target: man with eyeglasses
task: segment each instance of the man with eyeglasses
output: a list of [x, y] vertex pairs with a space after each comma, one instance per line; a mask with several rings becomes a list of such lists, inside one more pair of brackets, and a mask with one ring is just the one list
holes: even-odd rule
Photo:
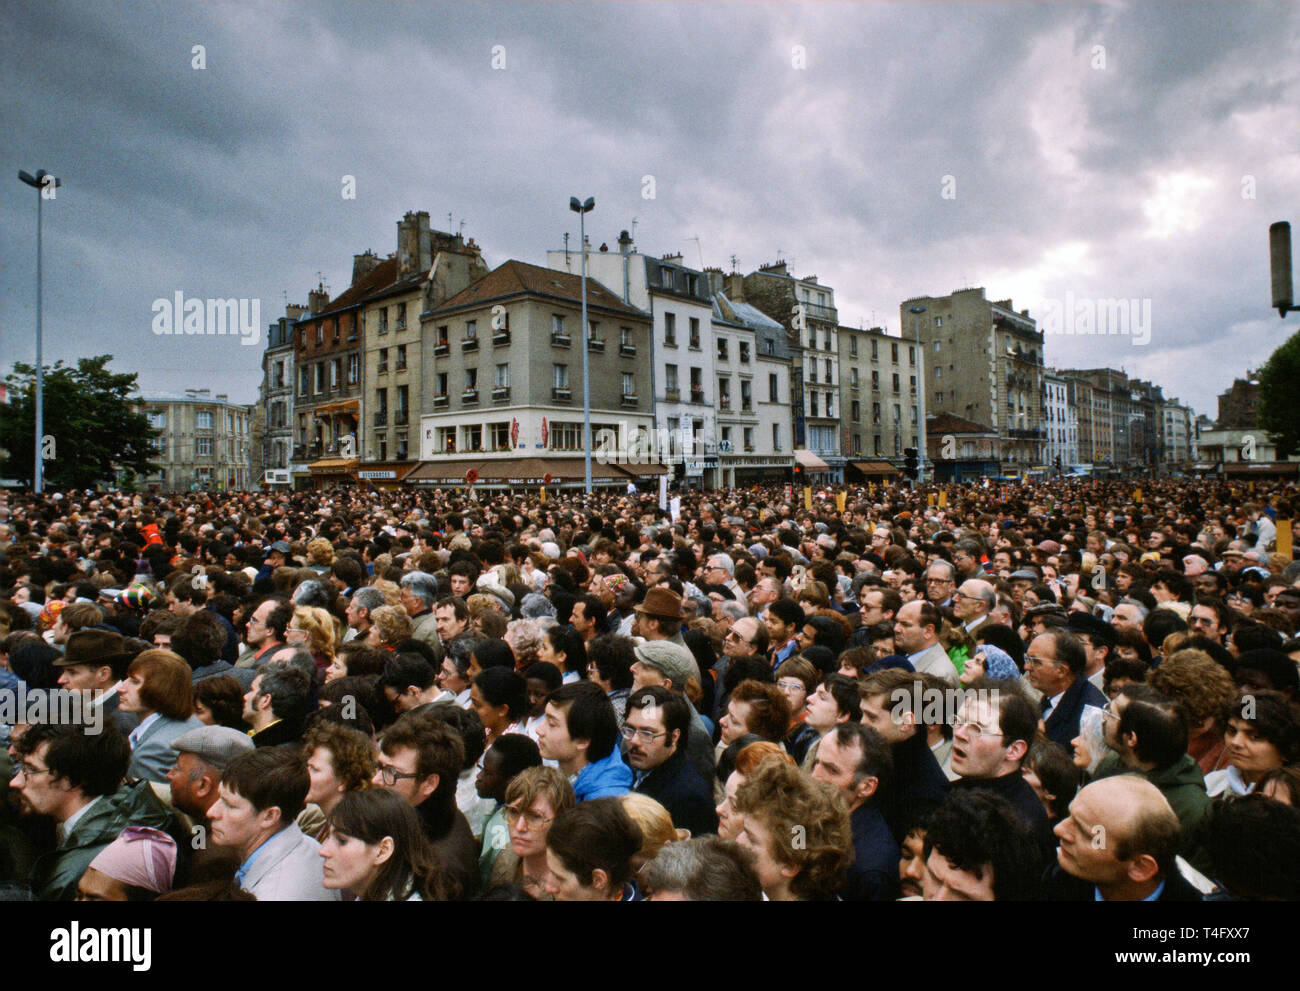
[[461, 734], [439, 715], [439, 710], [450, 702], [437, 704], [402, 714], [384, 733], [379, 742], [378, 768], [372, 779], [373, 785], [387, 788], [405, 799], [416, 809], [426, 834], [436, 851], [453, 897], [472, 898], [477, 881], [479, 850], [468, 821], [456, 804], [456, 796], [465, 750]]
[[1189, 613], [1188, 622], [1189, 626], [1195, 634], [1205, 637], [1221, 645], [1229, 632], [1231, 612], [1222, 599], [1199, 597]]
[[989, 616], [997, 602], [996, 589], [991, 583], [978, 579], [968, 579], [962, 583], [954, 594], [953, 603], [953, 611], [967, 633], [973, 634], [982, 626], [989, 622]]
[[939, 607], [947, 607], [953, 605], [953, 593], [955, 585], [955, 569], [950, 562], [941, 559], [933, 562], [925, 572], [926, 599]]
[[972, 788], [988, 790], [1006, 799], [1033, 827], [1045, 863], [1055, 845], [1050, 821], [1044, 806], [1022, 774], [1022, 766], [1038, 727], [1034, 707], [1014, 683], [980, 678], [966, 686], [955, 725], [951, 768], [959, 777], [950, 787], [958, 790]]
[[691, 722], [690, 705], [680, 696], [661, 687], [637, 689], [629, 698], [622, 734], [626, 747], [626, 759], [633, 771], [634, 779], [632, 789], [654, 798], [667, 809], [676, 827], [688, 829], [695, 836], [717, 832], [717, 816], [713, 799], [712, 783], [687, 758], [685, 745]]
[[284, 600], [269, 597], [258, 604], [248, 618], [245, 625], [244, 642], [247, 649], [236, 661], [237, 667], [258, 667], [268, 660], [275, 650], [286, 643], [286, 631], [292, 619], [293, 606]]
[[765, 610], [769, 604], [778, 600], [782, 594], [781, 584], [776, 578], [766, 577], [759, 580], [749, 594], [748, 598], [751, 612], [761, 621], [764, 617]]
[[1087, 654], [1082, 644], [1073, 634], [1063, 628], [1051, 628], [1034, 638], [1027, 649], [1024, 659], [1024, 676], [1034, 688], [1041, 693], [1040, 710], [1047, 737], [1069, 750], [1073, 748], [1071, 742], [1079, 735], [1079, 725], [1085, 704], [1103, 708], [1109, 699], [1086, 678]]

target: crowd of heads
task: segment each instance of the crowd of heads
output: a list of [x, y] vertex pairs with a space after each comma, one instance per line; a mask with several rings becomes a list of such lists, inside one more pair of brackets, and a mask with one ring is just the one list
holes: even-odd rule
[[1300, 896], [1300, 568], [1277, 524], [1293, 517], [1295, 486], [1146, 479], [1141, 483], [1081, 480], [908, 489], [885, 485], [790, 493], [779, 487], [684, 493], [671, 514], [652, 493], [534, 493], [340, 489], [289, 493], [0, 493], [0, 729], [10, 789], [0, 809], [0, 896], [46, 900], [1115, 900], [1288, 899]]

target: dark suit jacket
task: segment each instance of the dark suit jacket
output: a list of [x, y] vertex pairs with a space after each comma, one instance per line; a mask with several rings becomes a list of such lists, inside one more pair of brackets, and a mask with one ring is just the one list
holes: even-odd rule
[[897, 842], [901, 843], [910, 827], [916, 825], [923, 816], [943, 803], [948, 791], [948, 780], [926, 742], [924, 733], [919, 732], [908, 740], [891, 747], [894, 763], [894, 782], [880, 808]]
[[1052, 825], [1045, 808], [1030, 785], [1025, 780], [1019, 771], [999, 777], [991, 778], [959, 778], [952, 783], [952, 788], [982, 788], [999, 795], [1008, 801], [1032, 827], [1042, 854], [1041, 863], [1049, 863], [1054, 856], [1057, 844]]
[[900, 848], [881, 812], [870, 801], [850, 814], [855, 859], [848, 871], [843, 897], [847, 901], [892, 901], [898, 897], [900, 880], [899, 871]]
[[288, 743], [297, 743], [301, 741], [301, 730], [295, 720], [285, 719], [274, 723], [262, 730], [250, 735], [255, 747], [277, 746]]
[[693, 837], [717, 832], [717, 816], [713, 798], [711, 782], [703, 777], [687, 756], [685, 750], [679, 747], [663, 764], [649, 772], [633, 789], [655, 799], [667, 809], [676, 827], [690, 830]]
[[[1052, 901], [1095, 901], [1095, 886], [1066, 872], [1059, 864], [1054, 861], [1043, 874], [1043, 892], [1045, 899]], [[1165, 880], [1165, 887], [1156, 901], [1204, 901], [1201, 893], [1185, 879], [1175, 868]]]
[[1108, 700], [1105, 695], [1089, 682], [1085, 676], [1080, 675], [1070, 686], [1045, 723], [1046, 733], [1049, 739], [1063, 746], [1067, 752], [1071, 751], [1071, 741], [1078, 735], [1083, 706], [1087, 704], [1100, 708], [1106, 705]]

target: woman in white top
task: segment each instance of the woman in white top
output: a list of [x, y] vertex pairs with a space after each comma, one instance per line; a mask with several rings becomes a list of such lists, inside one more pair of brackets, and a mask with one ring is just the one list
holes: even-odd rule
[[326, 889], [340, 889], [358, 901], [409, 901], [438, 900], [442, 895], [442, 877], [437, 858], [414, 808], [400, 796], [384, 787], [347, 792], [335, 806], [328, 819], [328, 834], [319, 851], [323, 860], [323, 884]]
[[1263, 777], [1271, 771], [1300, 759], [1300, 725], [1293, 708], [1284, 695], [1275, 691], [1259, 690], [1241, 695], [1228, 709], [1224, 741], [1228, 767], [1205, 775], [1206, 791], [1212, 798], [1230, 792], [1236, 796], [1251, 793]]
[[474, 677], [471, 688], [471, 706], [479, 717], [486, 732], [486, 747], [490, 747], [499, 737], [507, 733], [523, 733], [522, 720], [527, 716], [528, 706], [525, 679], [513, 669], [491, 666]]

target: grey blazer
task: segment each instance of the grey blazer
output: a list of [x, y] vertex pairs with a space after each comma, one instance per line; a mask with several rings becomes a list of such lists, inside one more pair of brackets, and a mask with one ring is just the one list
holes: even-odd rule
[[159, 783], [167, 783], [166, 772], [175, 764], [177, 753], [171, 744], [174, 739], [190, 730], [201, 728], [204, 724], [194, 716], [184, 720], [175, 720], [161, 717], [148, 727], [133, 748], [127, 776]]
[[242, 888], [260, 901], [334, 901], [340, 899], [340, 892], [323, 887], [323, 863], [318, 842], [304, 834], [296, 823], [292, 823], [264, 843], [255, 854], [255, 858], [242, 882]]

